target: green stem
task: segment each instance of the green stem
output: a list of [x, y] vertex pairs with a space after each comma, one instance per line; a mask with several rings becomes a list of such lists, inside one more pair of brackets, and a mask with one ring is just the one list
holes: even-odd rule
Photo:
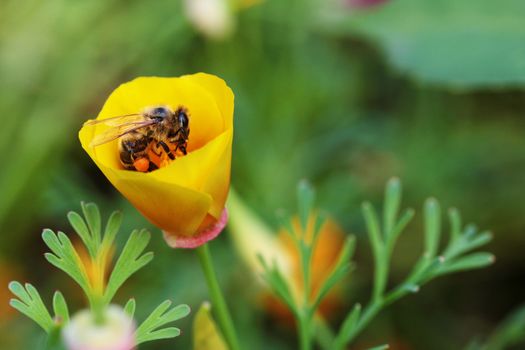
[[301, 264], [303, 279], [303, 295], [301, 315], [299, 317], [299, 334], [300, 350], [310, 350], [312, 347], [312, 326], [314, 311], [310, 305], [311, 289], [311, 264], [312, 248], [311, 246], [307, 246], [302, 239], [299, 244], [301, 259]]
[[105, 320], [105, 311], [107, 306], [105, 302], [103, 297], [92, 295], [90, 299], [91, 309], [94, 319], [94, 320], [97, 325], [101, 325], [104, 324]]
[[299, 319], [299, 335], [300, 349], [303, 350], [310, 350], [311, 348], [311, 327], [310, 329], [311, 322], [311, 318], [307, 315], [302, 315]]
[[408, 292], [401, 288], [397, 288], [397, 289], [389, 293], [385, 297], [380, 297], [374, 300], [365, 308], [361, 317], [355, 326], [351, 331], [349, 335], [341, 339], [337, 338], [334, 342], [333, 347], [334, 350], [342, 350], [346, 345], [351, 343], [363, 330], [374, 318], [382, 309], [396, 301], [407, 294]]
[[60, 327], [53, 327], [48, 335], [44, 345], [43, 350], [64, 350], [64, 348], [62, 344], [61, 335], [61, 331]]
[[377, 254], [375, 261], [375, 268], [373, 296], [373, 302], [379, 302], [385, 290], [388, 276], [388, 258], [389, 260], [388, 254], [385, 254], [385, 246], [381, 244], [380, 250]]
[[211, 300], [216, 312], [218, 322], [225, 338], [231, 350], [238, 350], [240, 349], [235, 329], [223, 295], [220, 289], [213, 266], [208, 244], [205, 244], [196, 249], [198, 254], [202, 269], [204, 273], [207, 282]]

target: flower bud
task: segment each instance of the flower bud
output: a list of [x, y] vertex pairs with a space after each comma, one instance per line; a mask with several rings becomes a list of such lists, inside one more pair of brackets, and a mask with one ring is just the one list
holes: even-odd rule
[[191, 21], [195, 28], [211, 39], [222, 39], [231, 34], [234, 24], [233, 12], [227, 0], [185, 0], [184, 5], [187, 17]]
[[63, 340], [68, 350], [129, 350], [134, 349], [135, 343], [134, 335], [135, 327], [134, 322], [119, 305], [110, 305], [106, 310], [103, 324], [97, 324], [94, 316], [90, 310], [83, 310], [77, 313], [63, 330]]

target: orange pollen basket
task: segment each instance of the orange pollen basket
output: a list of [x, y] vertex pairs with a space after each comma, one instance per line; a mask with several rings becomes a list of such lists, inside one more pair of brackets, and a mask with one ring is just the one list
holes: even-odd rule
[[146, 158], [140, 158], [136, 160], [135, 159], [134, 165], [135, 169], [140, 172], [147, 172], [149, 168], [149, 160]]

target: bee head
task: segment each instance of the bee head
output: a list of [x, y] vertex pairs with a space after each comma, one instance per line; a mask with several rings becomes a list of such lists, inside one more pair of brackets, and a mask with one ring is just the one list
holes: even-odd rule
[[185, 128], [189, 127], [188, 126], [189, 121], [188, 116], [185, 110], [183, 109], [179, 109], [177, 115], [177, 122], [178, 122], [180, 127]]

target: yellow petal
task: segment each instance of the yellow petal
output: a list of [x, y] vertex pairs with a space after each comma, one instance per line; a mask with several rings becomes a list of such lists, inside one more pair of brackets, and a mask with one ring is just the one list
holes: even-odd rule
[[117, 170], [111, 169], [97, 162], [96, 162], [99, 167], [113, 185], [152, 223], [163, 230], [179, 235], [191, 235], [196, 232], [206, 215], [211, 205], [212, 199], [210, 195], [179, 186], [175, 184], [166, 183], [161, 181], [153, 180], [146, 174], [131, 171]]
[[217, 107], [224, 118], [224, 128], [227, 129], [232, 128], [233, 122], [234, 98], [232, 90], [226, 85], [225, 81], [215, 76], [203, 73], [198, 73], [196, 74], [182, 77], [182, 79], [191, 79], [209, 92], [217, 103]]
[[168, 183], [174, 183], [187, 188], [192, 189], [198, 192], [206, 193], [214, 199], [210, 209], [210, 214], [217, 219], [220, 217], [228, 191], [230, 179], [230, 169], [232, 141], [233, 133], [230, 129], [222, 134], [202, 148], [192, 152], [187, 155], [176, 160], [166, 167], [144, 175], [146, 175], [156, 180]]
[[193, 326], [194, 340], [194, 350], [227, 350], [228, 348], [225, 342], [219, 332], [210, 312], [211, 307], [209, 303], [205, 301], [196, 314]]

